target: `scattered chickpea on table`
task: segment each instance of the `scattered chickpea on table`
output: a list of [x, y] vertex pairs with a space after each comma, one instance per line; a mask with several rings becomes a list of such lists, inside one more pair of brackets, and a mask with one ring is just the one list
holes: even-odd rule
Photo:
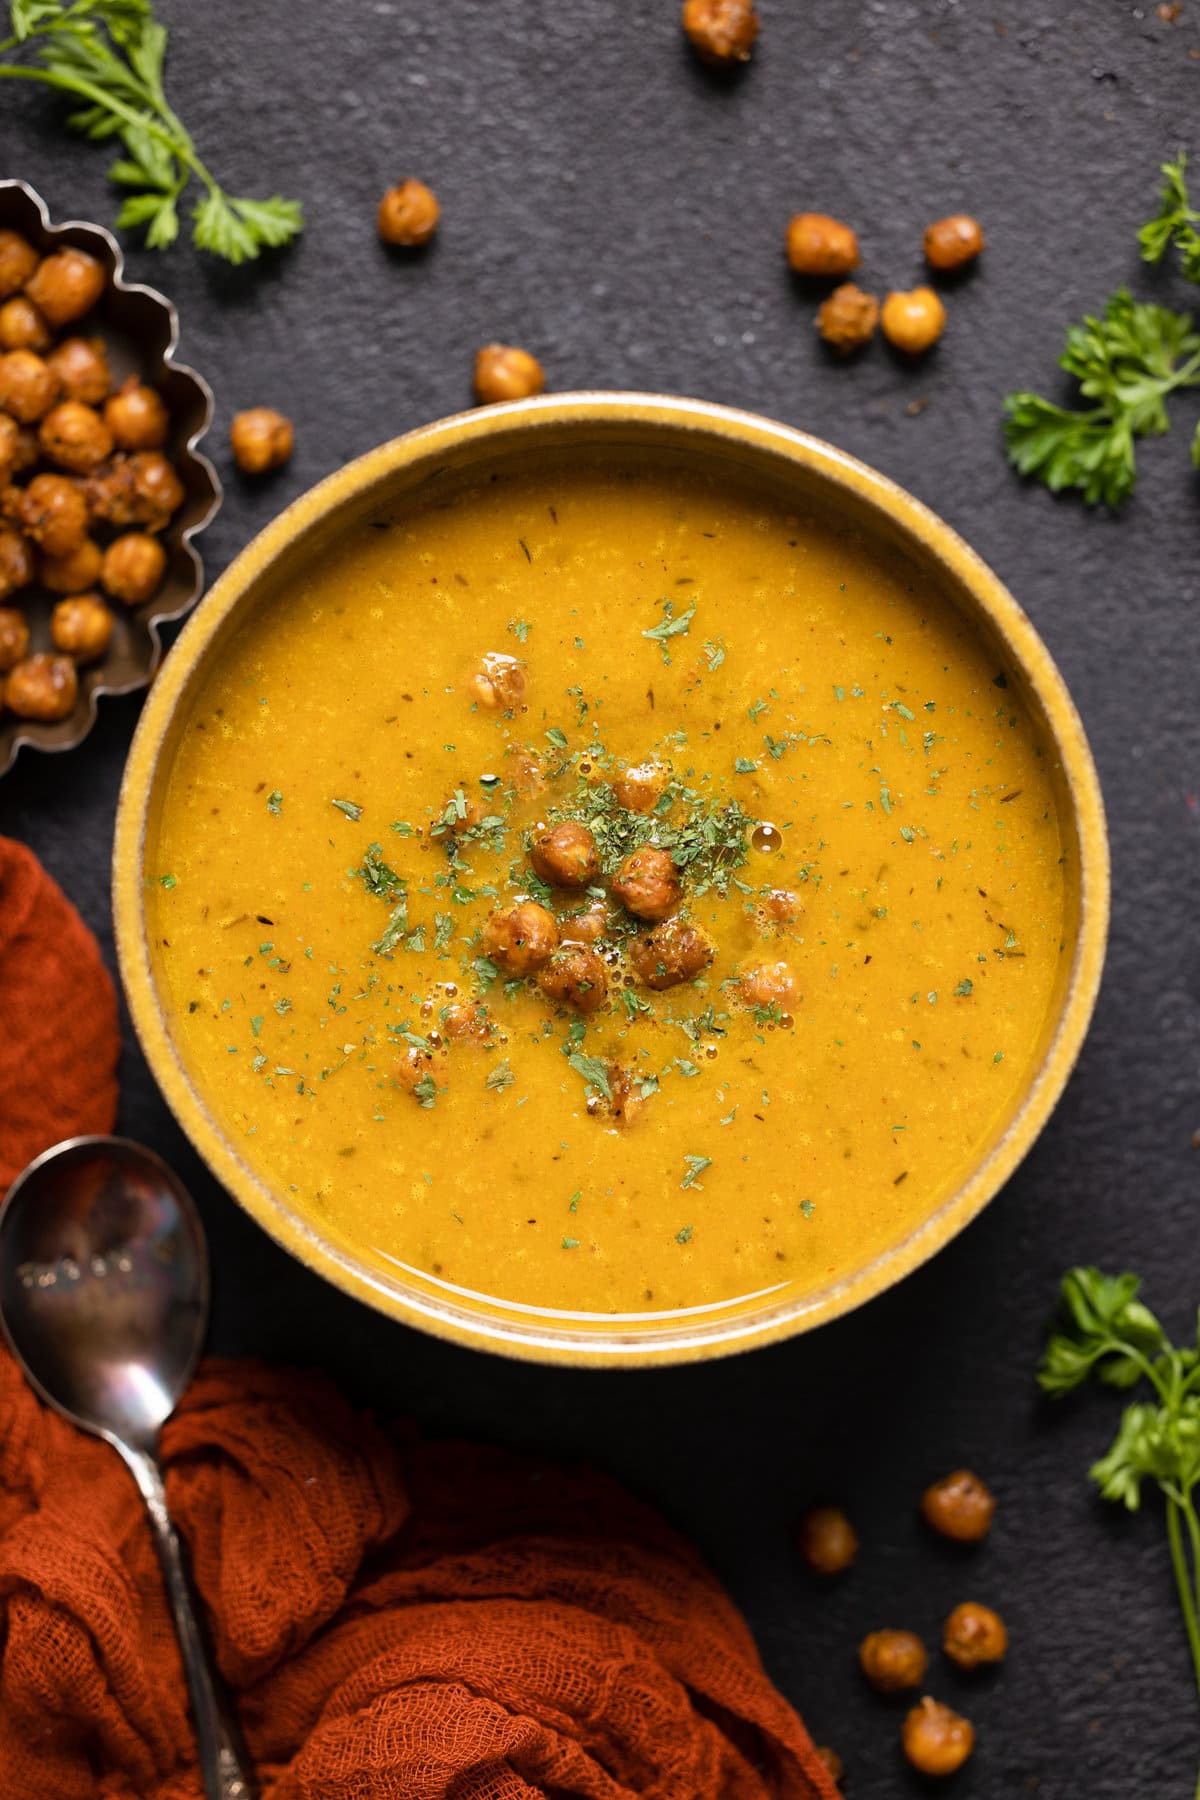
[[230, 443], [236, 464], [244, 474], [259, 475], [280, 467], [290, 459], [294, 448], [294, 431], [290, 420], [272, 407], [256, 407], [237, 412], [231, 424]]
[[969, 1470], [956, 1470], [928, 1487], [922, 1496], [920, 1505], [923, 1518], [939, 1534], [958, 1542], [975, 1542], [984, 1538], [992, 1526], [996, 1505], [994, 1497], [980, 1478]]
[[927, 1695], [907, 1715], [902, 1725], [901, 1740], [904, 1753], [911, 1765], [922, 1774], [943, 1778], [958, 1771], [972, 1754], [975, 1741], [975, 1730], [969, 1721], [944, 1704]]
[[860, 1666], [867, 1679], [880, 1693], [894, 1693], [919, 1686], [928, 1669], [928, 1655], [922, 1641], [913, 1632], [902, 1629], [883, 1629], [870, 1633], [862, 1642], [859, 1653]]
[[433, 191], [423, 182], [410, 178], [388, 189], [380, 200], [377, 215], [377, 228], [380, 239], [390, 247], [419, 248], [428, 243], [436, 233], [442, 210]]
[[759, 30], [759, 20], [752, 0], [684, 0], [682, 11], [683, 28], [691, 45], [701, 59], [713, 67], [729, 67], [748, 60]]
[[860, 257], [857, 235], [851, 227], [827, 214], [803, 212], [793, 216], [787, 230], [787, 255], [790, 266], [797, 274], [819, 278], [849, 275], [859, 267]]
[[945, 308], [939, 296], [932, 288], [922, 285], [908, 291], [891, 291], [884, 299], [880, 313], [880, 324], [884, 335], [895, 348], [910, 356], [921, 355], [930, 349], [942, 335], [946, 320]]
[[474, 384], [478, 400], [484, 405], [533, 397], [543, 391], [545, 379], [541, 364], [531, 353], [519, 347], [496, 344], [491, 344], [480, 349], [475, 357]]
[[1001, 1616], [991, 1608], [975, 1602], [963, 1602], [954, 1608], [946, 1620], [943, 1631], [943, 1649], [948, 1658], [965, 1671], [1004, 1660], [1007, 1653], [1008, 1643], [1007, 1629]]
[[859, 1539], [851, 1521], [840, 1508], [825, 1505], [811, 1508], [801, 1518], [797, 1531], [797, 1544], [801, 1557], [813, 1572], [823, 1575], [838, 1574], [851, 1567], [859, 1554]]
[[816, 327], [823, 340], [839, 353], [848, 354], [863, 347], [874, 335], [878, 325], [880, 312], [879, 302], [874, 295], [865, 292], [852, 282], [837, 287], [822, 304], [816, 316]]

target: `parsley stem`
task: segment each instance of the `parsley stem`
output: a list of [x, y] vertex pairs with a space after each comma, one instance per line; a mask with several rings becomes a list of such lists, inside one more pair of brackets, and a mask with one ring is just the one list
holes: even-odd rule
[[[219, 184], [196, 155], [190, 139], [184, 131], [175, 132], [146, 114], [139, 111], [81, 77], [66, 77], [50, 70], [11, 64], [0, 64], [0, 77], [37, 81], [63, 91], [77, 94], [161, 141], [176, 159], [185, 164], [213, 195], [219, 192]], [[155, 103], [147, 89], [149, 104]]]
[[1172, 1493], [1167, 1493], [1167, 1526], [1173, 1567], [1190, 1648], [1192, 1654], [1197, 1687], [1200, 1692], [1200, 1625], [1180, 1522], [1188, 1510]]

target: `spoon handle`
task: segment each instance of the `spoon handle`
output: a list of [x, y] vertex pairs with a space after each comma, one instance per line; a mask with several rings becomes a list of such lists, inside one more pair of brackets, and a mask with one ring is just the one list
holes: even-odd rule
[[173, 1613], [189, 1687], [206, 1800], [254, 1800], [258, 1790], [240, 1741], [240, 1736], [199, 1624], [180, 1539], [169, 1514], [161, 1472], [154, 1457], [128, 1444], [117, 1441], [116, 1446], [134, 1476], [149, 1515]]

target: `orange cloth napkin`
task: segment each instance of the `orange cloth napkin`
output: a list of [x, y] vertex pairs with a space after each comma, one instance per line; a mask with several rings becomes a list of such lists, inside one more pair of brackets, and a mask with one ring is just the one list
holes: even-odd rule
[[[207, 1363], [162, 1438], [169, 1500], [186, 1540], [223, 1673], [234, 1691], [268, 1800], [832, 1800], [834, 1789], [798, 1717], [766, 1679], [744, 1621], [694, 1550], [651, 1511], [601, 1475], [548, 1467], [486, 1446], [425, 1442], [408, 1425], [384, 1431], [319, 1376], [227, 1361]], [[0, 1353], [0, 1794], [24, 1800], [200, 1800], [180, 1659], [140, 1500], [112, 1449], [75, 1431], [34, 1399], [9, 1356]], [[0, 840], [0, 1102], [14, 1076], [49, 1098], [37, 1136], [32, 1101], [0, 1106], [0, 1170], [9, 1171], [58, 1136], [111, 1122], [116, 1011], [92, 938], [26, 854]], [[90, 1057], [68, 1058], [31, 998], [52, 978], [71, 994], [72, 1018], [90, 1020]], [[20, 927], [12, 930], [7, 895], [23, 896]], [[50, 1059], [39, 1084], [35, 1057]]]

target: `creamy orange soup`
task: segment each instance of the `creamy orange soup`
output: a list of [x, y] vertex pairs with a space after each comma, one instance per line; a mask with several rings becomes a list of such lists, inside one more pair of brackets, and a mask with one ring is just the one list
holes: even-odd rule
[[[147, 856], [150, 931], [182, 1056], [228, 1139], [269, 1184], [331, 1237], [388, 1267], [523, 1306], [592, 1314], [659, 1315], [761, 1293], [814, 1291], [903, 1239], [960, 1180], [1028, 1078], [1063, 953], [1062, 840], [1042, 745], [994, 656], [957, 610], [879, 546], [700, 473], [566, 460], [539, 473], [501, 473], [443, 499], [363, 522], [296, 585], [266, 602], [225, 650], [193, 701]], [[662, 924], [628, 910], [647, 895], [621, 873], [626, 857], [648, 847]], [[554, 865], [554, 850], [591, 842], [596, 860]]]

